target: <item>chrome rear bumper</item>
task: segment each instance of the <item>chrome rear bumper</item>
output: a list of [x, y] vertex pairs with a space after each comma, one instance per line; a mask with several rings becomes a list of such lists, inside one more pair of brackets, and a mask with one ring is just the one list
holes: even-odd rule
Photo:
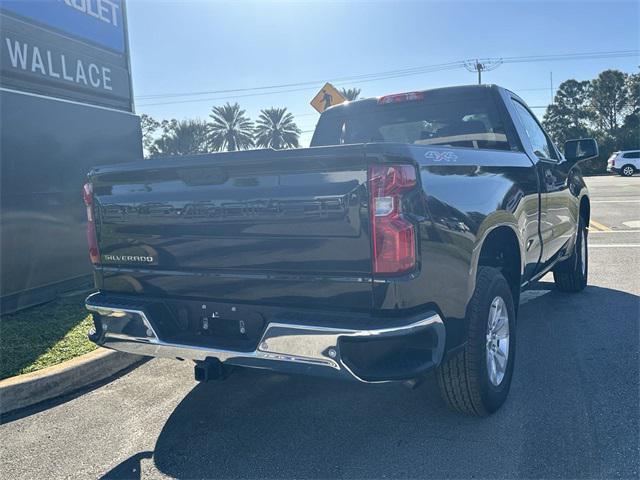
[[383, 344], [387, 341], [398, 341], [428, 332], [435, 340], [422, 370], [427, 370], [439, 364], [443, 355], [445, 330], [441, 317], [433, 312], [419, 318], [412, 317], [408, 323], [388, 328], [358, 330], [273, 322], [267, 324], [256, 349], [252, 351], [238, 351], [194, 345], [178, 344], [162, 340], [154, 327], [153, 321], [143, 309], [126, 308], [93, 301], [95, 294], [86, 299], [86, 308], [98, 315], [93, 317], [97, 328], [88, 335], [91, 340], [106, 348], [147, 356], [203, 361], [214, 358], [229, 364], [259, 368], [343, 377], [369, 383], [394, 380], [363, 375], [345, 353], [354, 342]]

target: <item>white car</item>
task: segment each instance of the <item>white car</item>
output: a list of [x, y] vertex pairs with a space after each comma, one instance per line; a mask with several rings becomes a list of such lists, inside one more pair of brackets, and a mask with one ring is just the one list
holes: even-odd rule
[[607, 163], [607, 172], [618, 173], [623, 176], [629, 177], [638, 172], [640, 172], [640, 150], [630, 150], [628, 151], [622, 151], [614, 152], [608, 160]]

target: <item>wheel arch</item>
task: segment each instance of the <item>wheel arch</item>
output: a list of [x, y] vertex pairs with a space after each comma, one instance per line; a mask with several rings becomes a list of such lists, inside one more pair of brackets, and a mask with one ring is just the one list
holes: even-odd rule
[[589, 225], [590, 217], [590, 201], [589, 196], [585, 195], [580, 199], [579, 212], [579, 216], [584, 219], [587, 226]]
[[510, 287], [516, 309], [519, 301], [524, 265], [523, 245], [517, 230], [513, 224], [503, 224], [495, 225], [485, 231], [476, 247], [476, 255], [473, 272], [473, 287], [471, 291], [475, 288], [475, 279], [479, 267], [483, 266], [494, 267], [502, 272]]

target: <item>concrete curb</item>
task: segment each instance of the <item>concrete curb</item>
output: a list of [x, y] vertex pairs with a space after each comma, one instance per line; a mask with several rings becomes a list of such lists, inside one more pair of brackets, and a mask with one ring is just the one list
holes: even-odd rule
[[81, 388], [105, 379], [128, 367], [143, 361], [146, 357], [100, 348], [94, 351], [54, 366], [30, 373], [13, 377], [0, 381], [0, 415], [64, 395], [71, 393]]

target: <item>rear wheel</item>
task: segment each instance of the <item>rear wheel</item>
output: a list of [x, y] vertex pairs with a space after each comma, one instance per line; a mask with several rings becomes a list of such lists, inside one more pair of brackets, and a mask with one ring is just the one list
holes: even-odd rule
[[579, 223], [578, 233], [576, 243], [575, 251], [573, 255], [559, 264], [553, 271], [554, 281], [560, 291], [574, 293], [582, 291], [587, 286], [588, 272], [588, 240], [586, 224], [585, 220], [581, 217]]
[[468, 308], [467, 321], [467, 342], [464, 348], [446, 361], [437, 369], [437, 376], [441, 395], [450, 408], [456, 411], [475, 416], [486, 416], [496, 411], [505, 401], [510, 388], [515, 356], [515, 329], [516, 325], [515, 312], [511, 291], [507, 282], [499, 270], [488, 267], [480, 267], [478, 271], [476, 287]]
[[634, 166], [629, 164], [630, 165], [626, 165], [621, 168], [620, 173], [623, 176], [628, 177], [632, 176], [635, 172], [635, 170]]

